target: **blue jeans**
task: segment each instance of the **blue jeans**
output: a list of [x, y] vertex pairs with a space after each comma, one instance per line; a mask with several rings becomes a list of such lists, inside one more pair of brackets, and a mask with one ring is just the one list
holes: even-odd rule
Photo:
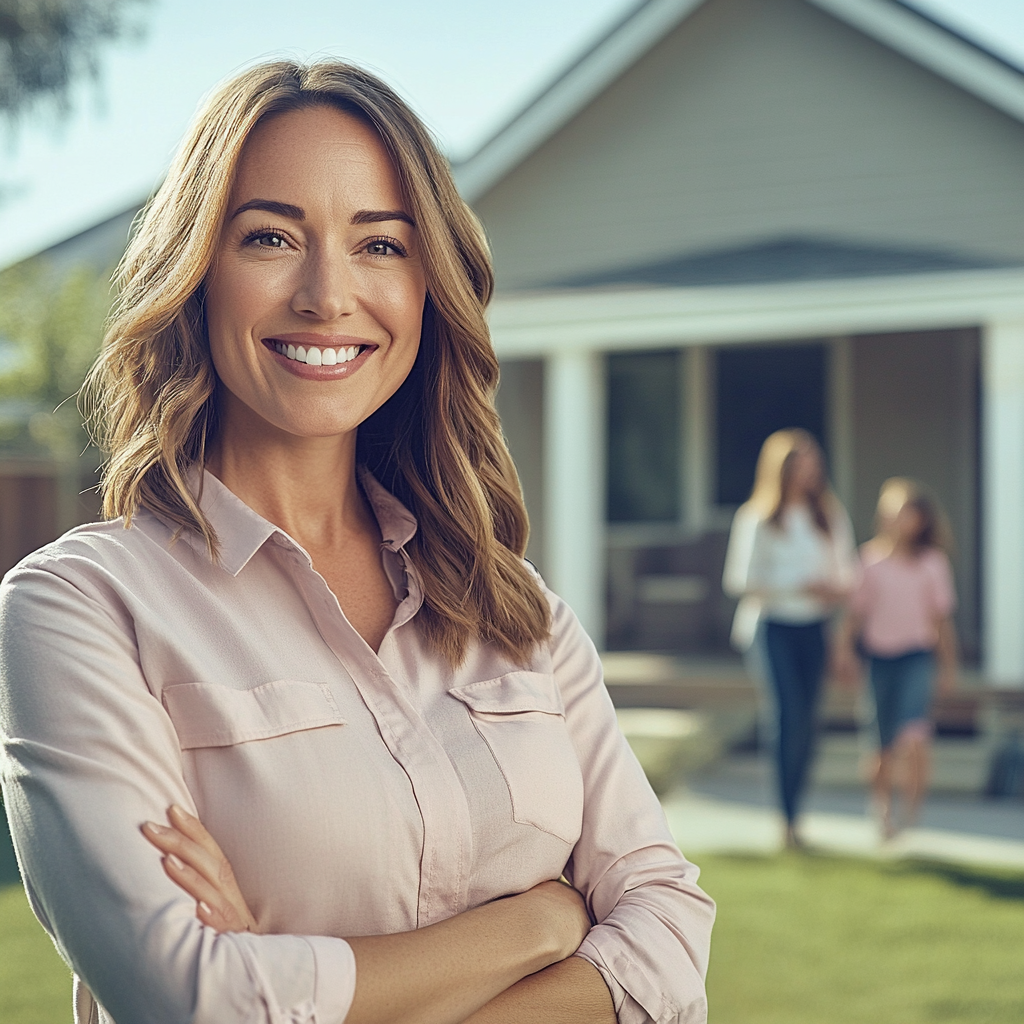
[[768, 621], [765, 625], [764, 639], [770, 678], [775, 693], [778, 728], [776, 746], [778, 786], [781, 805], [788, 823], [792, 824], [796, 818], [813, 756], [817, 708], [824, 673], [826, 653], [824, 621], [797, 625]]
[[932, 651], [918, 650], [894, 657], [871, 656], [869, 662], [870, 680], [875, 699], [877, 724], [881, 749], [892, 745], [904, 727], [912, 722], [924, 722], [928, 720], [935, 672], [935, 659]]

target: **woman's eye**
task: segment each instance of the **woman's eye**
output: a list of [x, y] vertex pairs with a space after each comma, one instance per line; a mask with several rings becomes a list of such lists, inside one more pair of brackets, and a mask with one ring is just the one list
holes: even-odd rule
[[244, 245], [262, 248], [281, 249], [288, 248], [289, 244], [285, 237], [276, 231], [265, 229], [260, 230], [252, 232], [246, 236], [243, 242]]
[[402, 246], [395, 240], [391, 239], [375, 239], [365, 243], [364, 251], [371, 256], [383, 257], [390, 256], [405, 256], [406, 252]]

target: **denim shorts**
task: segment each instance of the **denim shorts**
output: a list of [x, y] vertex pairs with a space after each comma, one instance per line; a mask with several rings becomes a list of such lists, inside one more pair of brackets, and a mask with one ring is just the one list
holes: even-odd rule
[[889, 748], [907, 724], [927, 721], [929, 717], [935, 672], [935, 659], [932, 651], [918, 650], [894, 657], [869, 656], [870, 679], [875, 700], [876, 718], [881, 748]]

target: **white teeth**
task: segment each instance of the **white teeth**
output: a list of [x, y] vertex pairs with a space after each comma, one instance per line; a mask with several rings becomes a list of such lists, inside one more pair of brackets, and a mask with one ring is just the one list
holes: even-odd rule
[[344, 363], [355, 359], [360, 353], [362, 346], [347, 346], [336, 349], [328, 348], [311, 347], [307, 350], [304, 346], [296, 346], [275, 341], [274, 346], [276, 351], [290, 360], [304, 362], [308, 365], [318, 366], [323, 365], [329, 366]]

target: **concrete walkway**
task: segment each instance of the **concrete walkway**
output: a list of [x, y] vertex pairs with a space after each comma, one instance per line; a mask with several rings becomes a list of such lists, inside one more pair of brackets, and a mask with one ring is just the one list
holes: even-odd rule
[[[904, 831], [896, 840], [883, 843], [871, 813], [866, 786], [859, 780], [853, 738], [824, 737], [806, 801], [801, 831], [812, 848], [860, 856], [932, 858], [975, 865], [1024, 869], [1024, 800], [989, 800], [978, 795], [977, 767], [968, 764], [969, 745], [953, 743], [949, 752], [935, 750], [948, 760], [945, 772], [937, 772], [937, 785], [928, 795], [918, 827]], [[753, 753], [728, 756], [707, 767], [662, 799], [674, 835], [684, 852], [719, 851], [773, 853], [781, 848], [782, 826], [776, 807], [774, 772], [769, 756]]]
[[[893, 841], [881, 843], [875, 822], [863, 814], [831, 813], [811, 810], [803, 818], [803, 833], [811, 848], [829, 852], [885, 858], [908, 857], [936, 859], [980, 866], [1005, 867], [1024, 870], [1024, 841], [945, 829], [924, 827], [909, 829]], [[679, 788], [662, 801], [674, 838], [687, 856], [706, 852], [775, 853], [781, 849], [781, 826], [778, 812], [768, 807], [710, 797]]]

